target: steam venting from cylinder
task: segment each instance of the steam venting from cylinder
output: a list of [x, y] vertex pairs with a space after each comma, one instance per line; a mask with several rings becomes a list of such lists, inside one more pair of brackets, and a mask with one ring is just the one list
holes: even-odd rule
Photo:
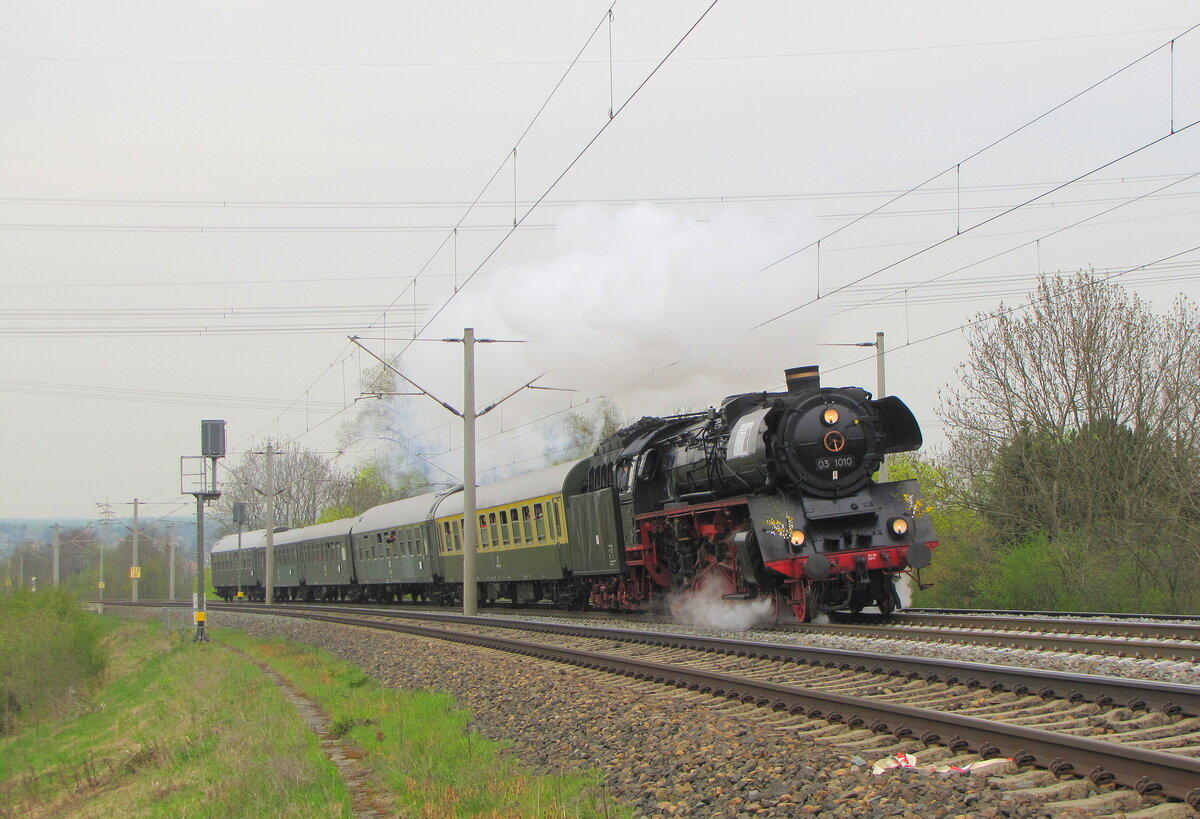
[[785, 377], [788, 393], [795, 394], [821, 389], [819, 365], [806, 365], [785, 370]]

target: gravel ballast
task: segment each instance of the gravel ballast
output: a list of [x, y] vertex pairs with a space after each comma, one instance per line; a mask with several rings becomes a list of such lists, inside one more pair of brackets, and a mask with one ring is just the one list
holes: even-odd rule
[[685, 694], [577, 668], [421, 638], [283, 618], [215, 612], [211, 625], [239, 628], [256, 635], [285, 637], [318, 646], [360, 667], [385, 684], [409, 689], [432, 688], [449, 692], [474, 714], [473, 726], [488, 738], [511, 741], [513, 754], [548, 773], [582, 766], [604, 770], [609, 794], [644, 816], [792, 817], [1038, 817], [1050, 815], [1045, 806], [988, 785], [982, 777], [896, 769], [874, 777], [869, 766], [880, 755], [833, 747], [787, 733], [787, 726], [797, 722], [752, 707], [692, 694]]

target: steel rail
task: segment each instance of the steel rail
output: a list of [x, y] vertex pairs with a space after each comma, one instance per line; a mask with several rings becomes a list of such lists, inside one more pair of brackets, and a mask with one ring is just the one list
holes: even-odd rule
[[[1136, 710], [1143, 708], [1158, 710], [1169, 715], [1180, 714], [1200, 716], [1200, 686], [951, 660], [712, 637], [485, 617], [466, 617], [458, 614], [361, 609], [348, 610], [362, 614], [540, 632], [687, 649], [873, 673], [978, 688], [1036, 694], [1046, 698], [1061, 698], [1072, 702], [1089, 701], [1102, 706], [1121, 704]], [[254, 613], [327, 612], [329, 608], [306, 606], [247, 607], [243, 605], [215, 604], [209, 608]]]
[[835, 616], [835, 624], [888, 626], [898, 628], [917, 626], [984, 629], [1090, 635], [1106, 638], [1120, 637], [1143, 639], [1188, 641], [1200, 647], [1200, 622], [1181, 623], [1113, 621], [1075, 618], [1050, 618], [1037, 616], [931, 613], [926, 614], [906, 611], [890, 615], [854, 614], [842, 613]]
[[922, 607], [905, 608], [902, 613], [908, 614], [960, 616], [989, 615], [1020, 617], [1039, 617], [1059, 619], [1081, 618], [1085, 619], [1110, 618], [1120, 621], [1139, 619], [1149, 620], [1190, 622], [1200, 624], [1200, 615], [1151, 613], [1119, 613], [1031, 610], [981, 609], [949, 609]]
[[1036, 650], [1094, 654], [1106, 656], [1130, 656], [1140, 659], [1164, 659], [1200, 663], [1200, 642], [1181, 643], [1131, 638], [1125, 639], [1086, 635], [1056, 634], [1021, 634], [1003, 631], [968, 630], [963, 628], [897, 625], [865, 625], [833, 623], [804, 627], [804, 632], [846, 635], [888, 639], [914, 640], [921, 642], [949, 642], [998, 647], [1008, 647]]

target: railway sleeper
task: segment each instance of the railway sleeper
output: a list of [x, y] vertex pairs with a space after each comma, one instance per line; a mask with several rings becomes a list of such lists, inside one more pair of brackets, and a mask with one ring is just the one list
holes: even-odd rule
[[1056, 780], [1048, 784], [1036, 787], [1015, 788], [1010, 791], [1011, 795], [1021, 801], [1050, 803], [1062, 800], [1072, 800], [1081, 799], [1088, 796], [1093, 785], [1088, 779], [1068, 779], [1066, 780]]
[[1140, 747], [1152, 750], [1161, 750], [1170, 749], [1176, 752], [1191, 751], [1191, 753], [1180, 753], [1186, 756], [1196, 756], [1195, 750], [1200, 744], [1200, 733], [1192, 733], [1187, 735], [1123, 743], [1136, 747]]
[[1109, 722], [1109, 715], [1104, 715], [1105, 727], [1115, 729], [1110, 738], [1124, 743], [1128, 737], [1138, 737], [1138, 739], [1153, 739], [1157, 736], [1173, 734], [1183, 725], [1188, 728], [1200, 724], [1200, 719], [1193, 717], [1185, 719], [1173, 719], [1158, 711], [1149, 711], [1125, 720], [1116, 716]]
[[1101, 811], [1127, 811], [1142, 806], [1142, 797], [1136, 791], [1126, 790], [1115, 790], [1106, 793], [1063, 801], [1051, 802], [1044, 806], [1053, 814], [1093, 815]]
[[832, 745], [838, 747], [843, 747], [864, 739], [875, 739], [876, 733], [867, 728], [847, 731], [845, 726], [839, 725], [840, 732], [826, 736], [822, 736], [813, 740], [821, 744]]

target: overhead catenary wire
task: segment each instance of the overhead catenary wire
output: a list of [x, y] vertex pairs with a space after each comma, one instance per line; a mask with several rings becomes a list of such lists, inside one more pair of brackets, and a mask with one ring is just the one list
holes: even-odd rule
[[[513, 226], [507, 223], [466, 227], [441, 225], [307, 226], [249, 226], [231, 227], [215, 226], [34, 223], [0, 223], [0, 230], [23, 230], [77, 232], [111, 232], [254, 233], [441, 233], [445, 231], [509, 232]], [[896, 219], [955, 214], [986, 213], [1004, 210], [1008, 206], [1003, 203], [962, 207], [917, 208], [871, 214], [872, 219]], [[1060, 209], [1121, 201], [1119, 196], [1111, 196], [1027, 204], [1027, 209]], [[817, 214], [815, 221], [861, 221], [863, 213], [856, 211]], [[547, 231], [557, 229], [554, 223], [526, 223], [519, 224], [523, 231]], [[1163, 201], [1200, 197], [1200, 191], [1186, 191], [1163, 196]], [[729, 198], [724, 204], [769, 200]], [[454, 274], [423, 274], [422, 278], [436, 277], [445, 278]], [[1, 285], [11, 287], [40, 285], [20, 283]], [[776, 218], [758, 218], [759, 222], [773, 222]], [[712, 220], [706, 218], [698, 218], [701, 224]], [[795, 217], [782, 217], [789, 222]], [[1023, 190], [1033, 185], [1022, 185]], [[826, 241], [828, 236], [816, 242]]]
[[529, 207], [519, 221], [514, 222], [512, 230], [506, 233], [496, 245], [468, 275], [459, 290], [452, 293], [428, 319], [418, 334], [428, 328], [458, 294], [493, 257], [519, 227], [520, 222], [524, 221], [556, 187], [616, 119], [635, 98], [699, 25], [720, 0], [713, 0], [687, 30], [605, 122], [535, 201]]
[[[322, 201], [287, 200], [193, 200], [78, 198], [0, 197], [0, 205], [30, 205], [149, 208], [284, 209], [458, 209], [473, 204], [467, 201], [439, 200], [388, 201], [363, 200], [359, 201], [334, 200]], [[541, 205], [546, 208], [588, 205], [624, 206], [647, 202], [659, 204], [727, 204], [827, 200], [890, 197], [905, 193], [904, 189], [863, 189], [859, 190], [778, 193], [772, 194], [708, 194], [693, 196], [600, 197], [583, 199], [544, 199]], [[1044, 187], [1054, 182], [1022, 182], [967, 185], [960, 187], [963, 192], [1000, 192]], [[1163, 180], [1183, 174], [1153, 174], [1094, 179], [1081, 184], [1094, 185]], [[926, 187], [910, 191], [912, 196], [940, 195], [957, 189], [953, 187]], [[474, 208], [511, 208], [511, 201], [490, 201], [482, 199], [474, 203]]]
[[[845, 225], [841, 226], [816, 240], [755, 271], [753, 275], [757, 275], [815, 246], [818, 241], [824, 241], [882, 210], [902, 198], [924, 187], [935, 180], [997, 146], [1144, 61], [1200, 27], [1200, 22], [1191, 26], [1171, 40], [1161, 44], [1052, 107], [921, 182], [867, 212]], [[1051, 190], [1057, 190], [1065, 185], [1059, 185]], [[1170, 136], [1176, 131], [1172, 128]]]
[[[11, 55], [0, 57], [1, 62], [207, 66], [267, 67], [382, 68], [441, 68], [560, 65], [565, 64], [563, 60], [477, 61], [281, 61], [157, 59], [40, 56], [36, 55]], [[684, 62], [783, 59], [931, 51], [952, 49], [1034, 44], [1128, 36], [1177, 30], [1170, 27], [1128, 31], [1065, 35], [1050, 37], [984, 41], [916, 46], [896, 46], [888, 47], [757, 54], [701, 55], [678, 58]], [[627, 58], [614, 61], [618, 63], [651, 63], [654, 58]], [[606, 60], [579, 60], [584, 64], [603, 64]]]
[[[937, 331], [917, 339], [898, 344], [890, 343], [888, 353], [893, 353], [961, 331], [1033, 307], [1034, 301], [1029, 301], [979, 316], [955, 326]], [[1163, 265], [1172, 260], [1195, 253], [1200, 252], [1200, 244], [1136, 266], [1123, 268], [1100, 277], [1100, 281], [1106, 282], [1150, 268]], [[874, 360], [874, 356], [870, 355], [843, 364], [827, 368], [826, 372], [836, 371]], [[1093, 285], [1095, 280], [1087, 280], [1066, 289], [1064, 297]]]
[[[1133, 198], [1038, 237], [987, 257], [927, 279], [922, 282], [902, 288], [893, 287], [889, 293], [860, 304], [856, 307], [865, 307], [896, 296], [902, 292], [908, 295], [912, 291], [948, 277], [962, 271], [1001, 257], [1015, 251], [1035, 244], [1040, 247], [1040, 242], [1086, 223], [1093, 219], [1147, 198], [1170, 187], [1200, 176], [1200, 171], [1181, 179], [1170, 182], [1154, 190]], [[852, 308], [848, 308], [838, 312], [843, 313]]]
[[[505, 166], [509, 157], [507, 151], [504, 159], [492, 174], [450, 232], [448, 232], [420, 269], [411, 278], [409, 286], [413, 286], [439, 255], [447, 243], [453, 242], [456, 256], [458, 231], [474, 207], [478, 203]], [[512, 148], [515, 152], [561, 87], [563, 83], [616, 5], [614, 0], [589, 34], [564, 72], [533, 116]], [[358, 335], [365, 333], [381, 322], [409, 290], [406, 286], [396, 296], [390, 305], [372, 322], [359, 330]], [[331, 369], [337, 365], [354, 346], [350, 341], [346, 341], [337, 355], [327, 368], [310, 385], [309, 390]], [[310, 433], [347, 410], [343, 409], [314, 426], [310, 426], [302, 435]], [[253, 434], [257, 436], [272, 423], [278, 422], [279, 416]], [[419, 332], [413, 332], [414, 340]], [[459, 292], [456, 285], [454, 292]], [[309, 391], [305, 390], [301, 397]]]
[[[1070, 180], [1053, 188], [964, 229], [959, 233], [948, 235], [917, 251], [837, 287], [823, 295], [819, 294], [805, 302], [776, 315], [749, 328], [751, 331], [775, 322], [836, 293], [840, 292], [957, 239], [965, 234], [1010, 214], [1033, 202], [1070, 185], [1075, 180]], [[1080, 175], [1077, 179], [1081, 179], [1120, 162], [1166, 140], [1171, 139], [1189, 130], [1200, 123], [1200, 118], [1182, 127], [1154, 139]]]

